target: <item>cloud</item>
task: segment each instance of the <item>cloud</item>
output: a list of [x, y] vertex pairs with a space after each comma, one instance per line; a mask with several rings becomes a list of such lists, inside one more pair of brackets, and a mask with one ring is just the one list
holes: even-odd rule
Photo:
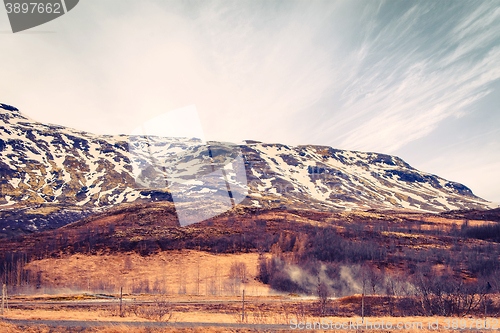
[[213, 1], [195, 5], [185, 2], [88, 2], [64, 20], [54, 20], [52, 27], [57, 33], [46, 36], [35, 35], [15, 36], [7, 41], [9, 52], [0, 56], [9, 69], [2, 87], [6, 101], [19, 106], [35, 119], [60, 123], [98, 133], [127, 133], [141, 123], [162, 113], [193, 104], [197, 106], [207, 139], [237, 141], [249, 138], [294, 144], [313, 143], [330, 144], [342, 148], [391, 152], [435, 130], [440, 122], [451, 116], [461, 116], [470, 105], [492, 91], [487, 86], [499, 77], [497, 34], [500, 11], [489, 1], [478, 6], [454, 5], [449, 8], [425, 2], [394, 6], [384, 2], [315, 2], [311, 5], [300, 2], [227, 2]]
[[[57, 122], [98, 133], [126, 133], [141, 123], [162, 113], [193, 104], [197, 105], [207, 138], [234, 141], [252, 138], [281, 141], [285, 137], [293, 137], [287, 118], [315, 104], [330, 86], [335, 72], [329, 52], [314, 38], [328, 15], [335, 7], [335, 3], [324, 4], [318, 7], [298, 2], [281, 4], [264, 2], [207, 2], [196, 6], [186, 2], [127, 2], [125, 6], [119, 1], [93, 2], [89, 1], [64, 22], [72, 18], [75, 25], [69, 26], [55, 20], [52, 27], [58, 32], [51, 37], [31, 37], [12, 39], [9, 44], [10, 53], [0, 56], [9, 69], [9, 82], [3, 82], [6, 101], [18, 105], [33, 118], [43, 121]], [[29, 65], [29, 73], [21, 73], [13, 68]], [[31, 50], [35, 44], [40, 44], [36, 58]], [[25, 65], [18, 61], [24, 59]]]
[[[237, 142], [246, 139], [293, 144], [322, 144], [347, 149], [367, 150], [389, 153], [399, 151], [439, 130], [449, 119], [466, 119], [478, 102], [499, 91], [491, 85], [500, 77], [500, 9], [495, 1], [470, 2], [336, 1], [206, 1], [202, 2], [164, 1], [87, 0], [62, 18], [49, 22], [40, 29], [55, 33], [3, 34], [4, 51], [0, 54], [3, 70], [0, 85], [3, 103], [15, 105], [34, 119], [103, 134], [128, 133], [140, 124], [163, 113], [195, 104], [207, 139]], [[8, 21], [1, 21], [2, 29], [8, 30]], [[483, 154], [498, 154], [491, 149]]]
[[[449, 16], [455, 12], [438, 11], [417, 3], [400, 16], [388, 21], [371, 22], [370, 27], [378, 26], [379, 33], [370, 37], [358, 49], [353, 50], [353, 58], [359, 62], [353, 67], [357, 74], [345, 75], [353, 78], [343, 90], [339, 101], [340, 106], [322, 127], [320, 133], [339, 133], [335, 139], [342, 148], [393, 152], [411, 141], [421, 138], [437, 128], [440, 122], [451, 116], [461, 116], [468, 106], [491, 92], [488, 86], [500, 77], [500, 48], [491, 42], [498, 38], [498, 10], [487, 12], [487, 8], [481, 8], [454, 21], [448, 32], [436, 37], [425, 30], [423, 26], [431, 26], [438, 21], [453, 20]], [[385, 51], [383, 56], [378, 55], [381, 50]]]

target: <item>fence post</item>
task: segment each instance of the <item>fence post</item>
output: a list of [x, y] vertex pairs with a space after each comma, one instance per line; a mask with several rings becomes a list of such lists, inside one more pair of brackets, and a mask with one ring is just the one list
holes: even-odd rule
[[122, 298], [123, 292], [122, 294], [123, 288], [122, 286], [120, 289], [120, 317], [123, 317], [122, 306]]
[[484, 318], [486, 321], [487, 313], [487, 295], [485, 295], [484, 300]]
[[362, 295], [362, 321], [364, 324], [364, 292]]
[[245, 322], [245, 289], [243, 289], [242, 307], [242, 322]]
[[1, 311], [1, 315], [5, 314], [4, 313], [4, 308], [5, 296], [5, 292], [6, 286], [7, 285], [3, 284], [2, 290], [2, 294]]

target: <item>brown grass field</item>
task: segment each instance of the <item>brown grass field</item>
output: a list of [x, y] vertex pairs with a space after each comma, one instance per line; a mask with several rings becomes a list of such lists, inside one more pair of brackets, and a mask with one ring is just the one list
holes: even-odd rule
[[[173, 242], [177, 234], [187, 238], [222, 239], [220, 235], [239, 235], [248, 232], [277, 235], [286, 230], [279, 239], [296, 232], [299, 240], [302, 226], [334, 226], [337, 234], [354, 243], [369, 240], [389, 251], [387, 258], [396, 260], [378, 263], [388, 276], [406, 270], [408, 262], [395, 256], [415, 249], [414, 257], [429, 250], [455, 251], [458, 256], [460, 246], [485, 247], [491, 245], [488, 241], [470, 238], [455, 241], [446, 233], [460, 228], [466, 218], [399, 212], [384, 214], [372, 212], [328, 213], [270, 210], [265, 210], [249, 213], [243, 210], [238, 220], [229, 215], [207, 222], [202, 226], [180, 229], [167, 226], [163, 229], [119, 214], [74, 224], [56, 231], [35, 235], [0, 245], [0, 250], [15, 252], [21, 246], [34, 248], [31, 260], [19, 261], [9, 267], [9, 282], [17, 294], [9, 296], [9, 311], [4, 312], [3, 319], [93, 322], [109, 322], [106, 326], [89, 328], [71, 328], [58, 325], [26, 325], [0, 320], [0, 332], [257, 332], [255, 328], [241, 327], [237, 325], [290, 325], [290, 321], [343, 323], [360, 319], [363, 303], [368, 321], [390, 323], [395, 326], [399, 323], [422, 323], [422, 328], [397, 330], [407, 332], [443, 332], [446, 320], [464, 320], [469, 323], [479, 320], [483, 309], [476, 310], [473, 317], [405, 317], [393, 309], [399, 296], [367, 296], [355, 295], [327, 301], [328, 312], [320, 312], [320, 298], [277, 292], [257, 279], [261, 257], [269, 258], [273, 255], [292, 258], [301, 247], [276, 254], [277, 245], [260, 255], [260, 248], [232, 248], [223, 253], [195, 246], [190, 249], [172, 250], [156, 249], [152, 252], [142, 253], [140, 245], [133, 251], [113, 250], [118, 240], [129, 238], [138, 242], [167, 239]], [[93, 230], [101, 232], [105, 240], [109, 235], [109, 243], [90, 249], [90, 240], [79, 248], [70, 248], [76, 241], [90, 235]], [[134, 327], [127, 323], [149, 322], [190, 323], [194, 327]], [[490, 314], [498, 315], [500, 308], [499, 292], [489, 294]], [[388, 332], [392, 329], [316, 329], [320, 332], [340, 331], [345, 332]], [[469, 282], [476, 279], [457, 263], [456, 275]], [[498, 223], [494, 221], [466, 219], [469, 226]], [[196, 323], [231, 324], [236, 327], [197, 327]], [[437, 261], [431, 263], [434, 272], [445, 271], [450, 268]], [[429, 329], [429, 323], [439, 320], [440, 329]], [[64, 246], [56, 246], [63, 236], [68, 238]], [[45, 243], [37, 240], [48, 235], [53, 238]], [[123, 290], [123, 304], [120, 312], [120, 290]], [[438, 230], [442, 233], [423, 233], [422, 230]], [[23, 284], [23, 274], [28, 277], [29, 283]], [[284, 329], [276, 332], [292, 332], [298, 330]], [[241, 319], [244, 305], [246, 319]], [[394, 225], [400, 229], [390, 229]]]
[[[325, 317], [323, 318], [304, 318], [304, 329], [298, 329], [291, 325], [289, 329], [262, 329], [231, 327], [213, 327], [209, 326], [197, 327], [195, 323], [192, 327], [151, 327], [131, 326], [126, 323], [120, 324], [116, 320], [108, 325], [102, 325], [97, 327], [85, 328], [67, 327], [63, 326], [33, 325], [22, 325], [5, 322], [0, 319], [0, 332], [12, 333], [25, 332], [41, 333], [72, 332], [114, 332], [118, 333], [127, 332], [152, 332], [250, 332], [257, 332], [261, 331], [270, 332], [293, 332], [300, 331], [331, 332], [389, 332], [395, 330], [401, 332], [415, 333], [418, 332], [426, 333], [431, 332], [445, 332], [456, 331], [456, 329], [445, 329], [444, 326], [445, 321], [451, 319], [444, 317], [409, 317], [401, 318], [387, 317], [365, 318], [366, 322], [374, 325], [382, 323], [387, 327], [391, 322], [393, 329], [383, 328], [367, 328], [363, 325], [359, 325], [359, 329], [335, 329], [335, 324], [349, 326], [349, 321], [353, 322], [354, 328], [356, 322], [362, 319], [358, 317], [347, 318], [341, 317]], [[431, 323], [439, 322], [439, 329], [430, 328]], [[306, 329], [309, 322], [311, 326], [317, 324], [316, 329]], [[332, 325], [327, 329], [320, 328], [320, 324], [327, 325]], [[469, 323], [478, 319], [465, 318], [465, 321]], [[472, 328], [474, 331], [487, 332], [496, 330], [480, 330]], [[459, 331], [471, 331], [468, 327]], [[401, 325], [402, 329], [396, 329], [397, 324]], [[132, 318], [122, 318], [128, 322]], [[487, 318], [491, 321], [494, 318]], [[82, 318], [79, 320], [86, 320]], [[286, 324], [282, 322], [279, 324]]]
[[243, 285], [228, 285], [229, 270], [233, 263], [245, 263], [247, 274], [246, 293], [253, 295], [268, 295], [269, 287], [255, 280], [257, 274], [259, 254], [255, 253], [227, 254], [220, 254], [216, 255], [201, 251], [188, 250], [166, 251], [148, 256], [141, 256], [136, 253], [122, 253], [87, 255], [77, 254], [32, 261], [25, 267], [32, 272], [41, 272], [41, 285], [48, 285], [60, 291], [78, 291], [82, 292], [111, 291], [119, 292], [121, 286], [125, 293], [132, 293], [136, 287], [143, 289], [149, 286], [149, 290], [165, 294], [216, 295], [224, 295], [241, 294]]

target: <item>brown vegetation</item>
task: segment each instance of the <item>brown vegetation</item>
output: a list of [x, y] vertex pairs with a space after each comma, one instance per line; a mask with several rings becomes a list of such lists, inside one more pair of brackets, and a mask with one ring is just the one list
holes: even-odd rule
[[256, 280], [259, 255], [255, 253], [225, 254], [217, 255], [201, 251], [189, 250], [179, 250], [177, 251], [165, 251], [147, 256], [142, 256], [134, 252], [124, 253], [85, 255], [80, 254], [64, 255], [59, 258], [49, 258], [33, 261], [25, 266], [29, 276], [38, 276], [39, 292], [54, 290], [94, 293], [116, 293], [123, 286], [123, 292], [129, 294], [136, 293], [160, 294], [219, 295], [240, 295], [243, 285], [247, 289], [247, 293], [256, 294], [267, 294], [268, 287]]
[[[318, 297], [317, 301], [301, 312], [311, 316], [352, 315], [360, 313], [354, 301], [350, 308], [330, 300], [328, 296], [339, 297], [362, 293], [366, 295], [366, 315], [377, 313], [391, 316], [428, 315], [457, 316], [499, 314], [499, 305], [493, 301], [500, 289], [499, 268], [500, 247], [495, 237], [486, 236], [496, 232], [498, 224], [492, 214], [483, 215], [489, 219], [457, 221], [461, 215], [435, 215], [410, 212], [353, 212], [331, 213], [308, 211], [241, 207], [206, 221], [186, 227], [179, 227], [171, 203], [128, 205], [102, 213], [53, 231], [13, 238], [1, 243], [0, 276], [13, 293], [29, 289], [39, 292], [53, 288], [66, 288], [80, 291], [116, 293], [122, 286], [126, 294], [198, 295], [215, 296], [240, 294], [244, 285], [249, 295], [265, 294], [269, 288], [285, 293], [294, 293]], [[255, 321], [265, 320], [264, 307], [254, 310], [249, 303], [249, 318]], [[289, 308], [283, 305], [280, 313], [300, 313], [298, 304]], [[141, 309], [135, 315], [147, 316], [147, 309]]]

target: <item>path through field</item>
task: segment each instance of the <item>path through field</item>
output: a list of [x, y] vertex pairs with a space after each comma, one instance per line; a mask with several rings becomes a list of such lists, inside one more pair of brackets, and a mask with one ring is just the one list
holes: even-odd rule
[[266, 324], [232, 323], [211, 323], [189, 322], [151, 322], [145, 321], [141, 322], [123, 321], [79, 321], [57, 320], [33, 320], [11, 319], [0, 319], [0, 320], [4, 320], [5, 322], [17, 325], [37, 326], [42, 325], [60, 327], [60, 326], [75, 328], [88, 328], [104, 326], [123, 326], [157, 328], [168, 327], [177, 328], [212, 327], [243, 328], [254, 329], [259, 331], [264, 330], [270, 330], [289, 329], [290, 325]]

